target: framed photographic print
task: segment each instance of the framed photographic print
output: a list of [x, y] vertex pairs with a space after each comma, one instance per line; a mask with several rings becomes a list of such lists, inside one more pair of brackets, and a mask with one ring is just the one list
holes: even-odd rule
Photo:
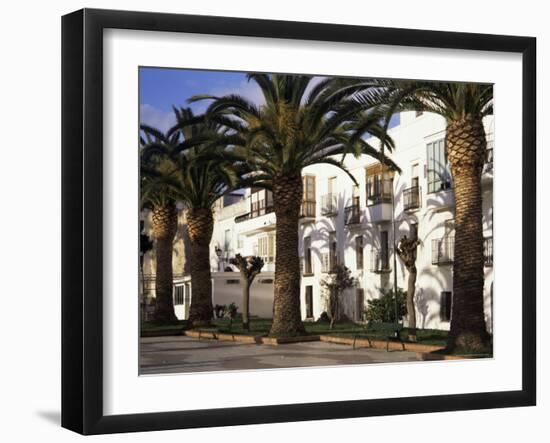
[[536, 315], [535, 38], [231, 18], [85, 9], [62, 17], [63, 188], [62, 426], [83, 434], [93, 434], [535, 405], [536, 399]]

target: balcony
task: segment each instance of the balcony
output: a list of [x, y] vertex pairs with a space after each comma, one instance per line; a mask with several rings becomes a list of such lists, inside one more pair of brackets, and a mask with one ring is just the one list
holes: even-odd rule
[[301, 204], [300, 210], [299, 217], [303, 219], [310, 220], [315, 219], [316, 213], [316, 202], [314, 201], [302, 201], [302, 206]]
[[432, 240], [432, 265], [448, 265], [453, 263], [454, 257], [454, 237], [445, 237], [447, 238], [436, 239]]
[[404, 190], [403, 193], [404, 210], [409, 211], [418, 209], [420, 206], [420, 195], [419, 186], [414, 186]]
[[321, 215], [328, 216], [333, 216], [337, 215], [338, 211], [337, 204], [337, 194], [330, 193], [322, 196], [321, 199]]
[[381, 223], [390, 221], [392, 214], [392, 204], [393, 181], [390, 179], [380, 180], [382, 179], [376, 179], [371, 181], [367, 181], [367, 212], [369, 217], [369, 221], [375, 223]]
[[345, 218], [344, 216], [346, 226], [352, 225], [356, 225], [361, 223], [361, 211], [359, 205], [355, 204], [354, 205], [348, 206], [345, 209]]
[[[449, 237], [445, 238], [432, 240], [432, 265], [448, 265], [453, 263], [454, 259], [454, 237]], [[483, 241], [484, 267], [489, 267], [493, 266], [493, 237], [486, 237]]]
[[250, 212], [243, 214], [239, 216], [235, 217], [235, 223], [239, 223], [259, 217], [273, 212], [273, 206], [270, 206], [266, 207], [261, 207], [254, 210]]
[[383, 250], [381, 251], [377, 250], [373, 250], [371, 256], [371, 264], [370, 268], [371, 272], [380, 274], [392, 272], [389, 265], [389, 254], [387, 250]]
[[392, 199], [393, 183], [392, 179], [378, 179], [367, 182], [367, 205], [369, 206], [387, 203], [391, 204]]

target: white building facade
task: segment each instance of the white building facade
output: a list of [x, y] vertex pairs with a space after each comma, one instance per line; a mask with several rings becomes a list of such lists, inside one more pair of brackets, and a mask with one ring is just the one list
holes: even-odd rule
[[[389, 178], [378, 161], [365, 155], [358, 158], [348, 155], [344, 162], [357, 181], [358, 186], [341, 170], [331, 165], [313, 165], [303, 170], [304, 196], [299, 228], [301, 267], [301, 306], [303, 320], [316, 320], [326, 308], [326, 299], [321, 283], [335, 263], [342, 263], [350, 269], [359, 284], [346, 292], [344, 311], [347, 317], [361, 322], [369, 299], [381, 297], [381, 290], [393, 289], [394, 269], [394, 219], [396, 243], [405, 235], [410, 237], [416, 229], [420, 243], [417, 254], [417, 276], [415, 301], [417, 312], [417, 327], [448, 330], [450, 322], [454, 244], [454, 193], [445, 150], [445, 120], [435, 114], [407, 112], [400, 114], [400, 123], [389, 131], [397, 147], [390, 155], [402, 170]], [[243, 194], [220, 200], [216, 206], [214, 230], [211, 246], [214, 304], [241, 303], [241, 289], [238, 272], [229, 264], [229, 259], [236, 254], [261, 256], [266, 264], [251, 288], [251, 314], [266, 318], [272, 316], [276, 221], [270, 192], [258, 189], [245, 189]], [[488, 155], [482, 178], [483, 220], [485, 259], [485, 313], [488, 329], [492, 326], [493, 250], [492, 226], [493, 202], [492, 192], [493, 174], [493, 117], [484, 121], [488, 142]], [[188, 278], [183, 278], [175, 284], [176, 313], [181, 319], [186, 317], [192, 283]], [[406, 290], [408, 272], [397, 256], [397, 286]]]

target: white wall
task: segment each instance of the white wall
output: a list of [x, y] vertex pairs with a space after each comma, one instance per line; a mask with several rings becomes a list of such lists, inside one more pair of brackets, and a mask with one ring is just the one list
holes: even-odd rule
[[[166, 0], [158, 0], [154, 3], [141, 0], [100, 0], [48, 2], [6, 2], [3, 12], [1, 89], [2, 103], [0, 110], [2, 121], [10, 133], [28, 137], [16, 147], [2, 144], [2, 164], [7, 165], [0, 176], [4, 216], [0, 221], [3, 237], [2, 251], [3, 279], [2, 293], [9, 309], [5, 309], [1, 326], [3, 334], [2, 363], [0, 367], [1, 413], [4, 418], [0, 434], [4, 440], [14, 442], [33, 441], [58, 442], [85, 441], [83, 437], [59, 428], [60, 388], [60, 130], [60, 15], [84, 6], [219, 15], [226, 15], [386, 26], [539, 36], [539, 147], [542, 147], [543, 123], [549, 121], [550, 87], [541, 88], [550, 71], [550, 34], [544, 2], [526, 0], [518, 7], [517, 2], [484, 2], [465, 0], [456, 8], [442, 7], [439, 1], [421, 0], [415, 1], [395, 0], [387, 4], [350, 1], [309, 3], [283, 0], [274, 3], [212, 0], [178, 3]], [[387, 441], [406, 439], [408, 443], [426, 443], [444, 440], [449, 443], [468, 440], [508, 442], [529, 440], [542, 441], [547, 434], [546, 421], [550, 411], [550, 385], [544, 378], [550, 367], [548, 348], [550, 329], [539, 327], [539, 407], [525, 408], [312, 422], [135, 434], [95, 437], [92, 441], [179, 442], [183, 439], [207, 441], [242, 442], [244, 432], [249, 441], [276, 442], [313, 438], [320, 442], [335, 442], [345, 436]], [[539, 163], [539, 199], [543, 214], [539, 216], [539, 226], [550, 223], [548, 198], [542, 208], [542, 195], [549, 195], [548, 181], [541, 172], [550, 168], [547, 154]], [[539, 256], [539, 294], [547, 294], [550, 289], [547, 279], [542, 279], [540, 274], [550, 265], [548, 257]], [[547, 230], [539, 238], [539, 251], [550, 246]], [[548, 311], [549, 298], [539, 297], [539, 312]], [[31, 118], [30, 105], [40, 111], [41, 118]], [[36, 241], [26, 242], [31, 233], [37, 233]], [[25, 165], [25, 176], [13, 165]], [[13, 309], [15, 303], [21, 304], [23, 310]], [[28, 142], [39, 135], [40, 142]], [[547, 106], [542, 113], [542, 98]], [[30, 261], [29, 252], [36, 254]]]

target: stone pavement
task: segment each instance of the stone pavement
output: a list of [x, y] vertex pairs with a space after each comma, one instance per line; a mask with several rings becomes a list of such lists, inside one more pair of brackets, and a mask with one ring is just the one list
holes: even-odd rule
[[351, 346], [322, 342], [313, 342], [290, 344], [275, 346], [190, 338], [183, 336], [140, 338], [140, 374], [147, 374], [195, 372], [298, 367], [329, 366], [348, 364], [361, 364], [418, 361], [416, 353], [407, 351], [387, 351], [378, 349], [358, 348], [354, 350]]

